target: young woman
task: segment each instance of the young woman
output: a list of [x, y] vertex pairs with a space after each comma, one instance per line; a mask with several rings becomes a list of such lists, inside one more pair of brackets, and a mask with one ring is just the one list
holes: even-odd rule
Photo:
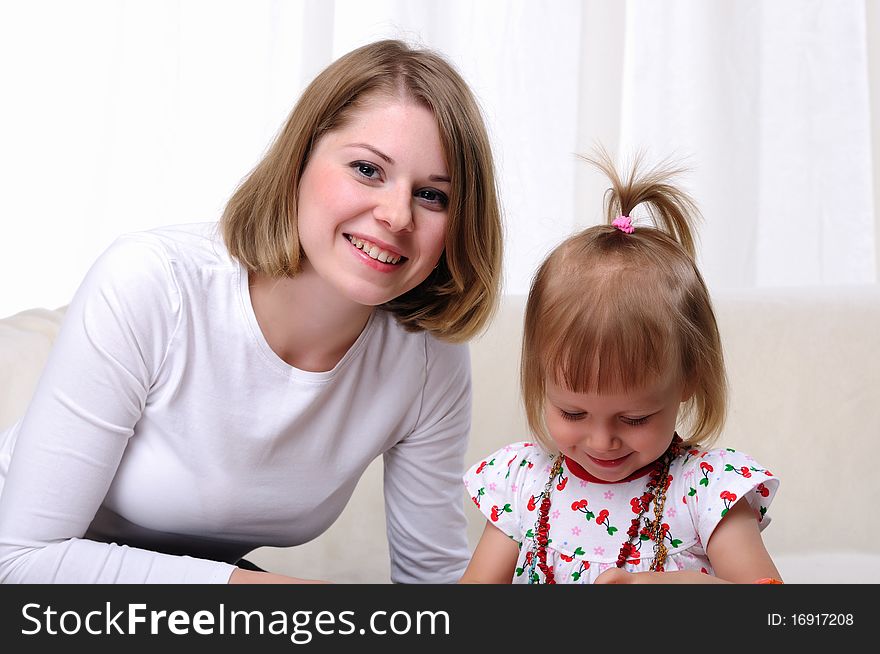
[[459, 482], [470, 421], [470, 371], [465, 341], [483, 327], [496, 303], [500, 276], [501, 230], [490, 147], [480, 112], [465, 82], [440, 55], [384, 40], [358, 49], [332, 63], [305, 91], [270, 150], [232, 197], [219, 223], [162, 228], [121, 237], [96, 261], [73, 300], [27, 414], [0, 438], [0, 580], [7, 582], [225, 582], [278, 583], [306, 581], [253, 570], [234, 565], [255, 546], [294, 546], [315, 538], [337, 519], [369, 462], [383, 454], [387, 524], [393, 582], [453, 582], [462, 574], [468, 555]]

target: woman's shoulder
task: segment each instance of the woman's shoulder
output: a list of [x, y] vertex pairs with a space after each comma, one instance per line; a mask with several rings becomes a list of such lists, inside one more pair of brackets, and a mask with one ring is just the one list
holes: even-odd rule
[[204, 298], [206, 281], [217, 271], [223, 269], [231, 272], [229, 257], [212, 223], [198, 223], [189, 225], [170, 226], [125, 233], [116, 237], [94, 261], [81, 283], [71, 304], [82, 303], [85, 311], [92, 311], [105, 306], [116, 314], [127, 312], [134, 321], [141, 322], [151, 314], [162, 315], [173, 323], [186, 306], [196, 298]]
[[375, 347], [381, 348], [382, 353], [423, 369], [428, 377], [452, 378], [461, 379], [470, 374], [470, 352], [467, 343], [455, 343], [446, 341], [427, 331], [414, 331], [404, 328], [392, 313], [381, 309], [375, 312], [369, 336]]
[[146, 269], [172, 269], [191, 268], [195, 270], [204, 270], [209, 266], [215, 267], [219, 263], [230, 263], [231, 260], [220, 237], [216, 223], [194, 223], [159, 227], [146, 230], [127, 232], [116, 237], [99, 259], [101, 263], [137, 274], [141, 274]]
[[380, 308], [376, 313], [388, 334], [387, 339], [401, 342], [412, 343], [425, 350], [427, 356], [433, 358], [442, 358], [451, 356], [459, 358], [468, 356], [469, 348], [467, 342], [453, 342], [446, 340], [427, 330], [416, 330], [408, 329], [401, 324], [392, 312]]
[[189, 263], [194, 268], [215, 267], [219, 264], [229, 265], [235, 263], [226, 248], [217, 222], [192, 223], [162, 226], [146, 230], [128, 233], [119, 237], [118, 242], [138, 243], [144, 246], [155, 248], [163, 252], [165, 256], [179, 265]]

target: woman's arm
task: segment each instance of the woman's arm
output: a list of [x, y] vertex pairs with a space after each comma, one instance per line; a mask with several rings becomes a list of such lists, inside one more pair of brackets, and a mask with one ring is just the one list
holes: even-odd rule
[[324, 581], [291, 577], [274, 573], [248, 570], [236, 568], [230, 576], [228, 584], [320, 584], [329, 583]]
[[391, 579], [397, 583], [456, 583], [466, 566], [469, 556], [461, 483], [471, 418], [471, 390], [469, 353], [466, 346], [445, 343], [426, 335], [426, 375], [418, 421], [410, 434], [384, 454], [384, 488], [387, 529], [391, 559]]
[[157, 244], [143, 237], [126, 237], [116, 242], [95, 263], [71, 303], [27, 411], [19, 426], [16, 443], [0, 500], [0, 581], [20, 583], [192, 583], [227, 582], [234, 567], [225, 563], [159, 553], [83, 538], [112, 484], [137, 421], [141, 418], [152, 384], [180, 325], [181, 299], [169, 261]]
[[505, 584], [510, 583], [513, 577], [519, 553], [519, 545], [503, 532], [487, 521], [482, 535], [475, 549], [469, 564], [459, 583], [472, 583]]

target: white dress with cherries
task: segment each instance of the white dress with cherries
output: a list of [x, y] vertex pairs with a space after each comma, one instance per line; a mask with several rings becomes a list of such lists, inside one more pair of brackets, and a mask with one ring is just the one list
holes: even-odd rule
[[[718, 523], [737, 501], [746, 501], [757, 516], [761, 531], [769, 524], [768, 508], [777, 490], [778, 478], [746, 454], [730, 449], [686, 449], [672, 462], [663, 518], [667, 555], [665, 571], [693, 570], [714, 573], [704, 548]], [[615, 565], [633, 519], [638, 515], [638, 498], [645, 493], [649, 470], [619, 482], [609, 483], [597, 479], [576, 463], [566, 458], [559, 474], [552, 482], [547, 561], [554, 571], [555, 583], [592, 583], [601, 572]], [[512, 583], [529, 583], [530, 574], [537, 575], [536, 581], [544, 584], [544, 575], [531, 562], [540, 495], [547, 483], [554, 458], [536, 443], [518, 442], [502, 448], [471, 467], [464, 476], [464, 483], [474, 503], [493, 525], [519, 543], [520, 551]], [[649, 570], [654, 557], [654, 542], [646, 537], [639, 537], [624, 569], [632, 572]], [[653, 515], [653, 502], [642, 517], [643, 527]]]

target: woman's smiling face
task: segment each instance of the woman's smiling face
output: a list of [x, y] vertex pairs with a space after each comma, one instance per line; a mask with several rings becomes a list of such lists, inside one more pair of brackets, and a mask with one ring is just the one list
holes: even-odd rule
[[437, 121], [430, 110], [410, 100], [380, 96], [367, 100], [363, 107], [353, 113], [342, 127], [323, 135], [314, 147], [300, 181], [297, 205], [297, 217], [300, 241], [306, 260], [303, 266], [313, 268], [333, 291], [355, 303], [368, 306], [381, 305], [409, 291], [425, 280], [439, 261], [445, 245], [448, 197], [451, 187]]

